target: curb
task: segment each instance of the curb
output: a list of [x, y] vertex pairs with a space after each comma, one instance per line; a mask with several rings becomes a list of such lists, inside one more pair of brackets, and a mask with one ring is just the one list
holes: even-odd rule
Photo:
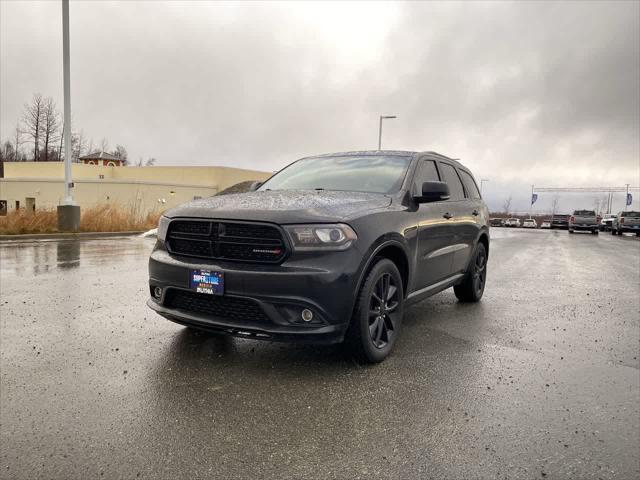
[[89, 232], [67, 233], [35, 234], [0, 235], [0, 242], [5, 243], [22, 242], [26, 241], [57, 240], [77, 240], [100, 239], [139, 235], [145, 232], [141, 231], [124, 231], [122, 232]]

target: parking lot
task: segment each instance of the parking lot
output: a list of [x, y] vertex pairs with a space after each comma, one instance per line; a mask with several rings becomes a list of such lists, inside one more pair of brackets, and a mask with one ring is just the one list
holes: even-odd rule
[[147, 308], [147, 259], [154, 240], [135, 238], [5, 244], [1, 246], [0, 478], [438, 478], [637, 478], [640, 474], [640, 381], [638, 351], [640, 339], [640, 242], [638, 237], [582, 234], [568, 235], [566, 231], [493, 229], [485, 298], [478, 304], [459, 304], [450, 290], [409, 308], [401, 337], [391, 357], [378, 366], [358, 366], [337, 347], [303, 346], [221, 338], [193, 332], [160, 318]]

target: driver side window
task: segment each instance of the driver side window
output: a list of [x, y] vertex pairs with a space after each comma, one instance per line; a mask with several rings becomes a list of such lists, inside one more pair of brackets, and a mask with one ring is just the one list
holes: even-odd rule
[[414, 176], [413, 189], [413, 195], [422, 195], [422, 183], [430, 181], [440, 181], [438, 173], [435, 162], [431, 160], [421, 160], [417, 168]]

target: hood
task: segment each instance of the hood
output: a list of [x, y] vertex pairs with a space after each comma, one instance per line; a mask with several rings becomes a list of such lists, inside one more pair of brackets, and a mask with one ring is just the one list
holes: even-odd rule
[[334, 222], [347, 220], [370, 210], [386, 208], [391, 204], [391, 198], [383, 194], [356, 192], [301, 190], [273, 190], [215, 196], [190, 202], [172, 209], [164, 214], [169, 217], [221, 218], [226, 219], [264, 221], [282, 224], [313, 222]]

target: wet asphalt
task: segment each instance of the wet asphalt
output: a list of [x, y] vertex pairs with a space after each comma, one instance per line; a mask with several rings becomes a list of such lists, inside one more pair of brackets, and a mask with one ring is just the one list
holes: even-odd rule
[[492, 229], [488, 284], [481, 304], [460, 304], [448, 290], [408, 309], [402, 334], [391, 357], [378, 366], [357, 365], [337, 347], [300, 346], [216, 337], [189, 331], [147, 310], [147, 258], [154, 241], [136, 238], [0, 245], [0, 477], [21, 479], [148, 478], [294, 478], [298, 479], [409, 478], [457, 479], [486, 478], [630, 479], [640, 477], [640, 242], [638, 238], [542, 231]]

